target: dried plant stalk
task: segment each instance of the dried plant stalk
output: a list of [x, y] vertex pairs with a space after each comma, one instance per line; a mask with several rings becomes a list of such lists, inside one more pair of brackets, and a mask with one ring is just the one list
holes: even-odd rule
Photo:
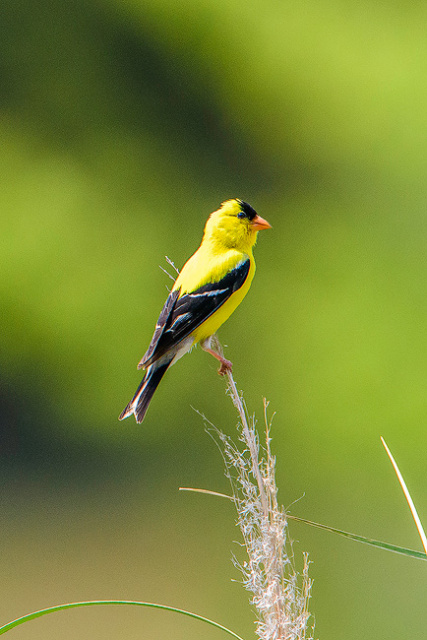
[[[300, 575], [295, 568], [291, 545], [287, 535], [288, 523], [284, 509], [278, 505], [275, 475], [275, 459], [271, 451], [270, 424], [267, 414], [268, 403], [264, 400], [265, 442], [261, 448], [255, 426], [255, 417], [249, 417], [242, 397], [238, 392], [232, 373], [228, 372], [228, 392], [239, 414], [239, 439], [244, 448], [235, 444], [232, 439], [215, 429], [216, 436], [220, 440], [227, 475], [230, 480], [237, 512], [237, 521], [241, 531], [248, 556], [244, 562], [234, 561], [242, 572], [244, 586], [252, 595], [251, 601], [257, 613], [257, 635], [260, 640], [313, 640], [314, 625], [309, 626], [311, 617], [308, 606], [311, 595], [312, 582], [308, 574], [309, 563], [307, 554], [303, 554], [303, 569]], [[221, 344], [216, 340], [215, 347], [222, 355]]]

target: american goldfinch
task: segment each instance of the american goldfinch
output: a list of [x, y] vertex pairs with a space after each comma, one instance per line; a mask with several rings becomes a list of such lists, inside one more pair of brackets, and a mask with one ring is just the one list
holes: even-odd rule
[[206, 224], [200, 247], [186, 263], [179, 274], [160, 314], [149, 348], [139, 363], [138, 369], [145, 369], [145, 375], [132, 399], [120, 415], [119, 421], [134, 414], [137, 424], [142, 422], [154, 393], [167, 369], [198, 343], [221, 363], [219, 373], [223, 375], [232, 368], [232, 363], [211, 348], [211, 338], [239, 305], [249, 290], [255, 271], [255, 264], [252, 251], [259, 230], [271, 228], [270, 224], [258, 215], [250, 205], [238, 199], [231, 199], [222, 203], [221, 207], [211, 214]]

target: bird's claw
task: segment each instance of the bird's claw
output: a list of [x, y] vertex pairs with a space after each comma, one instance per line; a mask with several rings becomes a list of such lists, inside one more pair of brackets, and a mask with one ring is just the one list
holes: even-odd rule
[[232, 362], [225, 359], [224, 358], [221, 362], [221, 366], [218, 370], [218, 374], [222, 376], [232, 371]]

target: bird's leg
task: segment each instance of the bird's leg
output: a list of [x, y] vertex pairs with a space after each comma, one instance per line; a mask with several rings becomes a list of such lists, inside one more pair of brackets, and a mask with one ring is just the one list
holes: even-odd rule
[[[225, 375], [229, 370], [231, 373], [232, 367], [232, 362], [226, 359], [217, 351], [212, 348], [212, 335], [210, 337], [200, 342], [201, 348], [205, 351], [211, 355], [221, 363], [221, 365], [218, 371], [219, 375]], [[220, 349], [221, 348], [218, 341], [215, 335], [215, 346]]]

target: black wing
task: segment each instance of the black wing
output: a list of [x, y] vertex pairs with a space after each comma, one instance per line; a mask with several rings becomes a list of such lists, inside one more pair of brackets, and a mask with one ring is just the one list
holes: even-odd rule
[[161, 313], [149, 348], [140, 363], [138, 368], [147, 367], [159, 358], [170, 348], [176, 345], [188, 336], [224, 304], [229, 297], [242, 286], [246, 279], [250, 269], [250, 260], [247, 259], [225, 275], [220, 281], [206, 284], [195, 291], [178, 297], [179, 290], [172, 291], [167, 300]]
[[167, 328], [175, 305], [179, 295], [179, 290], [174, 290], [169, 295], [159, 316], [151, 342], [147, 351], [138, 365], [138, 369], [143, 368], [151, 357], [152, 357], [159, 342], [163, 334]]

